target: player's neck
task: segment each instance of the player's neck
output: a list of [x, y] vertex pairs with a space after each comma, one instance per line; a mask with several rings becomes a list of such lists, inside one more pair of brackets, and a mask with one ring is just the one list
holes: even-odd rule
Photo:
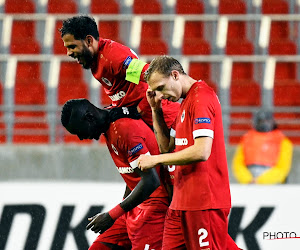
[[191, 77], [187, 75], [184, 75], [183, 78], [182, 96], [183, 99], [184, 97], [185, 99], [186, 95], [194, 83], [198, 82], [197, 81]]

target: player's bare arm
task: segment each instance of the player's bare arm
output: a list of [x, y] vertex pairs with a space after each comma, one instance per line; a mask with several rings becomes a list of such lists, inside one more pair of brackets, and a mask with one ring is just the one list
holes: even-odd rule
[[131, 191], [127, 185], [126, 184], [125, 192], [123, 196], [123, 200], [124, 199], [131, 193]]
[[114, 221], [124, 213], [129, 211], [147, 199], [155, 190], [155, 189], [159, 187], [160, 183], [159, 177], [155, 169], [151, 169], [148, 171], [142, 171], [138, 168], [136, 168], [135, 171], [141, 178], [141, 179], [137, 185], [127, 197], [118, 205], [114, 208], [108, 212], [104, 213], [100, 213], [88, 219], [91, 221], [87, 226], [87, 230], [90, 229], [96, 233], [103, 233], [113, 225]]
[[[146, 93], [147, 99], [152, 110], [153, 127], [154, 131], [158, 144], [160, 152], [163, 153], [171, 152], [174, 148], [173, 145], [173, 141], [171, 141], [170, 136], [170, 130], [167, 126], [164, 119], [162, 107], [161, 103], [162, 97], [163, 96], [157, 96], [155, 91], [148, 89]], [[172, 142], [172, 144], [169, 143]]]
[[159, 164], [166, 165], [185, 165], [201, 161], [206, 161], [210, 156], [213, 139], [210, 137], [199, 137], [194, 140], [194, 145], [177, 152], [173, 153], [169, 153], [158, 155], [148, 156], [150, 155], [141, 155], [138, 159], [138, 164], [139, 168], [143, 171], [154, 167]]
[[155, 169], [152, 169], [148, 171], [142, 172], [139, 168], [135, 168], [135, 172], [141, 177], [141, 179], [134, 189], [132, 191], [127, 197], [127, 198], [120, 203], [120, 205], [126, 212], [129, 211], [140, 204], [148, 198], [160, 185], [160, 180], [158, 175]]

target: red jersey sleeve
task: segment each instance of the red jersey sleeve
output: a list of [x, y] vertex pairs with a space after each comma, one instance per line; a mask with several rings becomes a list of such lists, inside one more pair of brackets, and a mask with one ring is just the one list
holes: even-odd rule
[[138, 58], [135, 52], [129, 48], [121, 44], [114, 42], [113, 42], [109, 44], [108, 49], [104, 51], [105, 53], [105, 57], [110, 63], [110, 72], [111, 72], [115, 75], [119, 75], [120, 78], [125, 79], [126, 75], [126, 71], [132, 59], [136, 59]]
[[150, 154], [149, 150], [143, 138], [138, 136], [134, 136], [129, 139], [128, 138], [127, 151], [127, 155], [128, 161], [131, 167], [134, 169], [137, 167], [138, 167], [137, 160], [140, 155], [145, 154]]
[[[108, 50], [105, 51], [105, 56], [108, 61], [110, 61], [110, 71], [114, 73], [114, 74], [118, 74], [120, 78], [125, 79], [126, 77], [127, 70], [130, 64], [131, 62], [132, 64], [133, 59], [138, 59], [138, 57], [136, 53], [131, 49], [121, 44], [112, 41], [108, 47]], [[149, 68], [149, 64], [147, 64], [141, 69], [140, 74], [140, 81], [141, 81], [145, 82], [144, 78], [144, 74], [147, 69]]]
[[208, 136], [212, 138], [214, 138], [215, 116], [215, 102], [217, 99], [217, 97], [215, 93], [209, 89], [205, 91], [198, 92], [198, 97], [193, 101], [191, 106], [193, 108], [191, 112], [193, 131], [193, 137], [194, 139], [201, 136]]
[[[146, 140], [150, 140], [149, 133], [152, 132], [147, 126], [140, 126], [145, 124], [142, 121], [129, 119], [125, 118], [127, 119], [122, 119], [118, 120], [118, 124], [119, 124], [118, 128], [119, 132], [117, 147], [122, 151], [120, 152], [130, 165], [133, 169], [137, 167], [137, 158], [142, 154], [150, 154], [149, 151], [153, 152], [153, 149], [148, 149], [149, 141], [147, 145]], [[137, 126], [140, 128], [133, 131], [132, 128]], [[151, 136], [151, 139], [155, 140], [155, 136]]]
[[93, 63], [91, 70], [94, 77], [100, 82], [103, 87], [105, 92], [112, 101], [112, 106], [118, 106], [116, 107], [137, 105], [145, 96], [145, 93], [148, 87], [147, 82], [140, 81], [143, 70], [146, 70], [145, 63], [139, 61], [137, 56], [133, 50], [121, 44], [108, 39], [100, 39], [97, 57]]

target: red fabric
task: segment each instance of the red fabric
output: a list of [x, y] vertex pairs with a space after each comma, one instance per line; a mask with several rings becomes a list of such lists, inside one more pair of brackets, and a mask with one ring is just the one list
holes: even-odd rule
[[227, 234], [227, 250], [243, 250], [239, 248], [233, 240], [229, 234]]
[[228, 221], [227, 217], [230, 209], [188, 211], [174, 210], [169, 209], [166, 216], [163, 240], [163, 250], [179, 249], [178, 250], [184, 249], [195, 250], [203, 249], [202, 250], [210, 249], [227, 250], [227, 242], [233, 245], [229, 240], [228, 229]]
[[[101, 250], [99, 249], [104, 250], [110, 250], [112, 249], [111, 246], [105, 245], [104, 243], [97, 241], [93, 243], [88, 250]], [[118, 245], [116, 245], [113, 247], [118, 247]]]
[[120, 205], [119, 203], [118, 205], [114, 207], [114, 208], [109, 211], [109, 214], [113, 220], [115, 220], [124, 214], [125, 214], [125, 212]]
[[[150, 153], [152, 155], [159, 154], [159, 151], [154, 133], [141, 119], [137, 120], [126, 118], [122, 118], [112, 123], [106, 133], [106, 143], [109, 151], [118, 171], [121, 175], [130, 190], [133, 190], [139, 182], [141, 178], [134, 170], [137, 166], [137, 158], [142, 154]], [[138, 206], [142, 208], [156, 207], [159, 204], [168, 204], [168, 195], [162, 184], [149, 196], [151, 197]], [[160, 176], [160, 167], [157, 167], [158, 176]], [[132, 132], [134, 128], [134, 133]]]
[[[122, 247], [127, 250], [131, 249], [131, 243], [129, 238], [128, 235], [126, 224], [126, 217], [127, 216], [123, 215], [116, 220], [111, 228], [110, 228], [103, 233], [99, 235], [90, 247], [89, 250], [103, 250], [103, 244], [101, 244], [101, 242], [106, 243], [117, 245], [120, 247]], [[133, 210], [136, 209], [135, 207]]]
[[202, 136], [206, 136], [213, 137], [213, 142], [210, 156], [207, 161], [197, 162], [192, 164], [176, 166], [175, 172], [173, 197], [170, 208], [176, 210], [200, 210], [226, 208], [230, 208], [231, 205], [227, 163], [223, 130], [221, 106], [215, 93], [205, 82], [201, 81], [193, 84], [182, 103], [176, 120], [175, 152], [183, 150], [193, 145], [195, 137]]
[[[127, 67], [126, 60], [127, 58], [136, 59], [137, 55], [129, 48], [119, 43], [106, 39], [99, 38], [99, 48], [97, 61], [95, 61], [92, 67], [92, 72], [95, 78], [100, 82], [103, 87], [102, 91], [104, 91], [106, 95], [110, 97], [113, 106], [129, 106], [138, 105], [142, 112], [142, 119], [150, 126], [152, 126], [152, 116], [151, 109], [146, 99], [145, 93], [148, 88], [148, 84], [144, 80], [144, 72], [148, 69], [149, 65], [145, 65], [141, 73], [139, 85], [125, 80]], [[179, 108], [179, 103], [172, 103], [164, 99], [162, 102], [165, 120], [170, 128], [176, 116]], [[106, 98], [104, 103], [109, 105], [109, 99]]]
[[117, 219], [111, 228], [110, 228], [102, 234], [99, 235], [92, 245], [89, 250], [102, 250], [100, 242], [103, 242], [117, 245], [122, 247], [125, 249], [131, 249], [136, 250], [145, 249], [148, 244], [150, 249], [160, 250], [162, 244], [163, 230], [167, 206], [163, 206], [159, 210], [155, 209], [141, 209], [137, 207], [128, 212], [124, 215]]
[[108, 39], [104, 39], [100, 38], [99, 43], [99, 48], [97, 60], [94, 63], [91, 70], [93, 75], [102, 85], [106, 94], [111, 98], [113, 106], [128, 106], [137, 105], [141, 100], [143, 98], [148, 87], [148, 83], [140, 81], [139, 84], [132, 83], [125, 80], [127, 66], [125, 64], [126, 58], [137, 58], [136, 54], [131, 50], [127, 47], [123, 45]]

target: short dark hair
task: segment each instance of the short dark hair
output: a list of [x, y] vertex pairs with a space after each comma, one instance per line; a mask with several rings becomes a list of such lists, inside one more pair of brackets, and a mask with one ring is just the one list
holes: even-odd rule
[[62, 38], [65, 34], [69, 34], [74, 35], [75, 40], [83, 40], [85, 39], [87, 35], [89, 35], [93, 36], [96, 40], [99, 40], [99, 34], [96, 22], [94, 18], [87, 15], [78, 15], [80, 16], [75, 16], [67, 19], [63, 21], [63, 25], [61, 29], [58, 30], [61, 32], [61, 36]]
[[88, 101], [89, 100], [83, 99], [70, 99], [63, 105], [61, 113], [61, 122], [64, 127], [66, 127], [69, 125], [70, 119], [74, 111], [77, 107], [80, 108], [84, 109], [85, 108]]
[[151, 73], [157, 72], [161, 74], [166, 77], [170, 76], [172, 71], [175, 70], [176, 70], [181, 74], [182, 74], [186, 75], [181, 64], [180, 65], [179, 61], [174, 58], [170, 56], [162, 55], [164, 56], [159, 56], [153, 59], [151, 62], [149, 67], [145, 73], [145, 79], [148, 83], [150, 76], [153, 74]]

